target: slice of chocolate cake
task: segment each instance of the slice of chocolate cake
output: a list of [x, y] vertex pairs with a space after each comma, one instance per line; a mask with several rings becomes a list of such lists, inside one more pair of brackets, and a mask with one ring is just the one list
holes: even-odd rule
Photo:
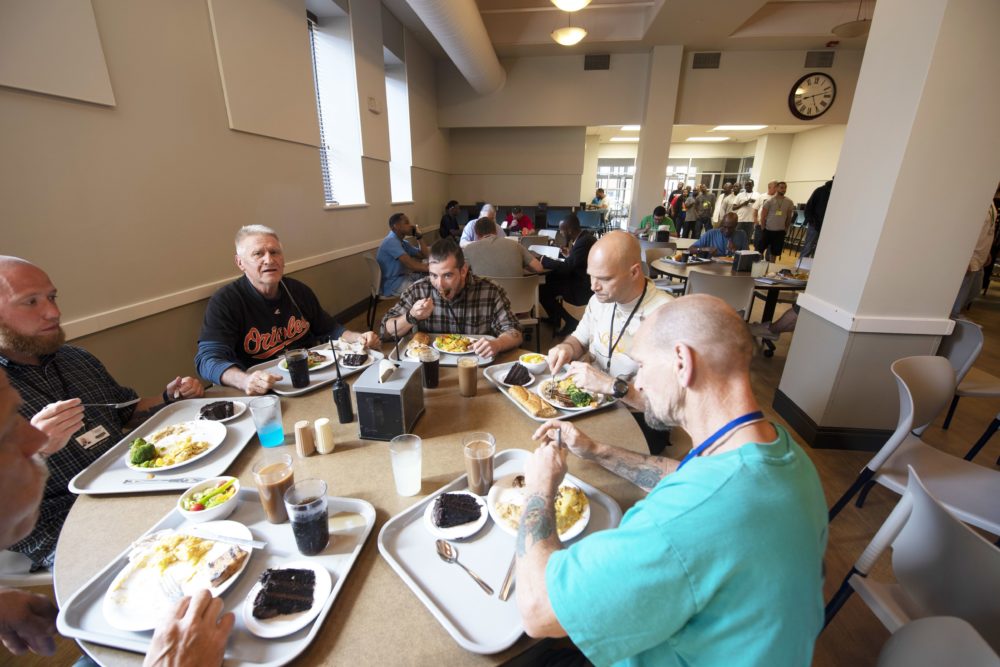
[[199, 416], [201, 419], [216, 420], [216, 421], [232, 417], [234, 413], [234, 405], [232, 401], [217, 401], [205, 405], [201, 408]]
[[472, 496], [465, 494], [446, 493], [440, 495], [436, 498], [432, 516], [435, 526], [442, 528], [449, 528], [478, 520], [481, 516], [482, 508]]
[[368, 359], [368, 353], [357, 353], [355, 354], [345, 354], [340, 357], [341, 360], [344, 365], [354, 367], [363, 365]]
[[523, 386], [528, 384], [532, 381], [532, 376], [525, 366], [519, 363], [515, 363], [510, 368], [508, 372], [504, 378], [503, 382], [509, 385]]
[[315, 587], [315, 574], [312, 570], [302, 569], [267, 569], [260, 578], [262, 586], [253, 603], [253, 616], [261, 620], [304, 611], [312, 607]]

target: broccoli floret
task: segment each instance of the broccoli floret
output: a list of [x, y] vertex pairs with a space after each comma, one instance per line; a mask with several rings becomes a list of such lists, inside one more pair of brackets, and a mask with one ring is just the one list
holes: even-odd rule
[[141, 438], [137, 438], [133, 442], [130, 448], [130, 462], [134, 465], [138, 466], [156, 459], [157, 453], [155, 446]]

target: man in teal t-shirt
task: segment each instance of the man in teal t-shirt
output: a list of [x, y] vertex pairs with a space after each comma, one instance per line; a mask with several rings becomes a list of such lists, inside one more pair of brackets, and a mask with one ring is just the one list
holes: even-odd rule
[[[646, 421], [652, 425], [680, 424], [699, 444], [683, 461], [645, 455], [592, 440], [568, 422], [549, 421], [534, 436], [543, 441], [526, 465], [526, 500], [517, 541], [517, 597], [526, 632], [533, 636], [568, 636], [594, 665], [713, 665], [808, 666], [823, 621], [822, 564], [827, 532], [827, 508], [818, 476], [809, 458], [784, 429], [765, 420], [754, 399], [748, 372], [753, 346], [746, 324], [729, 306], [714, 297], [693, 294], [664, 305], [644, 322], [634, 342], [633, 356], [640, 366], [634, 385], [647, 399]], [[628, 511], [617, 528], [596, 532], [563, 549], [555, 533], [554, 498], [566, 470], [566, 451], [555, 444], [557, 430], [570, 452], [599, 464], [648, 491], [648, 495]]]

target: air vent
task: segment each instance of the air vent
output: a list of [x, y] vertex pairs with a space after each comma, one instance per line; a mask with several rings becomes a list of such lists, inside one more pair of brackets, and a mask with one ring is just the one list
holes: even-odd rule
[[806, 55], [804, 68], [828, 68], [833, 66], [835, 52], [831, 51], [809, 51]]
[[586, 54], [584, 61], [584, 70], [610, 70], [610, 54]]
[[704, 52], [700, 53], [694, 53], [692, 68], [695, 69], [718, 69], [720, 66], [721, 56], [721, 52]]

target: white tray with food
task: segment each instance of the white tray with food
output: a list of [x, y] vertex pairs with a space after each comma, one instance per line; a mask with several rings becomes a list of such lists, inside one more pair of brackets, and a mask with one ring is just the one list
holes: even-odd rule
[[[378, 545], [380, 553], [429, 611], [460, 646], [474, 653], [491, 654], [505, 650], [517, 641], [523, 630], [514, 594], [505, 601], [499, 600], [499, 592], [514, 553], [516, 538], [491, 520], [465, 540], [454, 540], [459, 560], [482, 578], [495, 592], [490, 597], [457, 565], [444, 562], [436, 553], [435, 538], [425, 523], [426, 507], [443, 494], [464, 491], [467, 487], [467, 476], [463, 475], [386, 522], [379, 534]], [[623, 513], [614, 499], [578, 478], [568, 475], [566, 480], [583, 491], [589, 503], [589, 518], [579, 537], [618, 525]], [[523, 472], [524, 462], [530, 453], [526, 450], [510, 449], [496, 453], [494, 478], [498, 480]]]
[[[430, 347], [440, 352], [440, 366], [457, 366], [459, 358], [476, 355], [468, 348], [473, 340], [483, 338], [494, 341], [495, 336], [487, 335], [467, 335], [418, 332], [408, 338], [401, 339], [399, 345], [399, 351], [405, 361], [419, 361], [420, 349]], [[487, 366], [493, 362], [494, 357], [477, 357], [479, 366]], [[396, 350], [394, 346], [389, 353], [389, 359], [397, 360]]]
[[[318, 361], [310, 367], [310, 384], [300, 389], [293, 386], [283, 356], [248, 368], [247, 373], [262, 370], [281, 377], [271, 388], [274, 393], [284, 396], [296, 396], [304, 394], [333, 383], [337, 378], [337, 370], [333, 363], [333, 354], [329, 342], [312, 347], [309, 351], [312, 359], [318, 360], [321, 356], [324, 361]], [[384, 358], [383, 352], [372, 349], [364, 349], [361, 344], [338, 340], [333, 342], [337, 349], [337, 357], [340, 361], [340, 371], [342, 378], [353, 375]]]
[[[73, 493], [93, 495], [173, 491], [178, 493], [200, 481], [222, 475], [256, 433], [253, 422], [245, 406], [247, 398], [216, 397], [184, 400], [167, 405], [131, 432], [70, 481], [69, 488]], [[190, 458], [167, 465], [155, 466], [156, 461], [142, 456], [141, 448], [148, 449], [140, 443], [133, 448], [139, 438], [149, 438], [172, 427], [186, 424], [196, 426], [163, 438], [162, 442], [176, 442], [185, 454], [191, 453]], [[184, 439], [193, 436], [191, 443], [215, 442], [221, 433], [222, 439], [200, 453], [187, 446]], [[132, 465], [141, 458], [150, 464], [149, 468]], [[198, 435], [212, 433], [215, 439], [202, 440]], [[204, 412], [203, 427], [197, 426]]]
[[550, 419], [573, 419], [613, 405], [618, 401], [606, 395], [592, 405], [568, 407], [559, 407], [556, 401], [544, 398], [540, 393], [553, 379], [546, 374], [526, 387], [517, 387], [506, 385], [504, 381], [510, 369], [516, 361], [492, 366], [484, 370], [484, 377], [502, 393], [528, 417], [539, 422], [544, 422]]
[[[256, 490], [243, 488], [239, 493], [240, 505], [227, 521], [191, 524], [173, 510], [69, 598], [58, 613], [57, 626], [63, 636], [136, 652], [146, 653], [154, 630], [122, 630], [122, 610], [127, 608], [130, 593], [147, 602], [163, 595], [176, 595], [176, 589], [153, 580], [162, 564], [143, 551], [154, 539], [170, 540], [155, 555], [171, 564], [163, 572], [188, 574], [176, 561], [193, 550], [197, 555], [199, 547], [213, 556], [218, 552], [249, 551], [249, 547], [197, 543], [187, 532], [197, 530], [199, 538], [207, 530], [221, 536], [253, 538], [267, 543], [265, 547], [245, 554], [237, 565], [230, 562], [230, 575], [211, 590], [220, 593], [226, 611], [236, 614], [236, 623], [226, 649], [225, 664], [274, 667], [288, 663], [305, 650], [319, 632], [374, 525], [376, 514], [371, 503], [353, 498], [329, 497], [328, 502], [330, 518], [330, 543], [324, 551], [307, 559], [316, 576], [308, 589], [290, 592], [311, 602], [304, 611], [285, 614], [283, 609], [271, 618], [251, 620], [252, 630], [243, 617], [247, 603], [252, 608], [264, 571], [284, 571], [302, 564], [303, 558], [297, 551], [290, 523], [268, 524]], [[224, 563], [213, 557], [195, 561], [205, 577], [222, 576]], [[135, 628], [159, 625], [148, 620], [151, 611], [146, 609]], [[135, 581], [136, 590], [116, 585], [123, 576]], [[128, 572], [141, 565], [148, 573], [139, 579]], [[183, 549], [175, 553], [168, 550], [184, 539]], [[216, 524], [229, 524], [221, 529]]]

